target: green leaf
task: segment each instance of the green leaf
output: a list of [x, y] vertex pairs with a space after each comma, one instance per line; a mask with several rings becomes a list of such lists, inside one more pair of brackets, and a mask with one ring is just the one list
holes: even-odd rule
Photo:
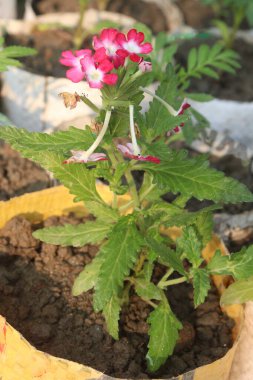
[[17, 58], [34, 55], [38, 53], [37, 52], [35, 49], [27, 47], [19, 46], [7, 46], [9, 47], [5, 47], [1, 52], [0, 50], [0, 60], [2, 59], [2, 55], [3, 56], [11, 58]]
[[203, 259], [201, 254], [202, 248], [202, 244], [193, 227], [189, 226], [189, 227], [184, 227], [183, 232], [181, 237], [177, 239], [177, 250], [178, 250], [185, 255], [188, 260], [190, 261], [194, 268], [198, 268], [203, 261]]
[[187, 70], [190, 71], [196, 66], [197, 60], [197, 50], [198, 49], [195, 48], [191, 49], [188, 57], [187, 66]]
[[[152, 99], [154, 100], [150, 103], [150, 107], [146, 115], [146, 128], [151, 129], [154, 135], [157, 136], [165, 132], [170, 130], [180, 123], [185, 120], [182, 116], [175, 116], [171, 115], [164, 105], [160, 103], [157, 99]], [[177, 78], [172, 68], [166, 74], [166, 79], [161, 83], [156, 92], [156, 94], [171, 105], [176, 107], [175, 102], [177, 91]], [[177, 105], [179, 108], [179, 103]]]
[[96, 187], [96, 179], [94, 176], [93, 171], [88, 169], [85, 165], [81, 164], [63, 164], [64, 156], [58, 153], [48, 152], [36, 152], [30, 150], [22, 154], [26, 157], [34, 160], [40, 164], [45, 168], [53, 173], [55, 177], [61, 181], [70, 191], [70, 193], [76, 196], [74, 200], [76, 201], [93, 201], [98, 202], [103, 204], [104, 203], [97, 192]]
[[221, 306], [235, 304], [239, 304], [244, 303], [249, 301], [253, 301], [253, 278], [250, 278], [246, 280], [239, 280], [230, 285], [224, 292], [222, 295], [220, 300]]
[[2, 127], [0, 130], [0, 138], [4, 140], [10, 144], [13, 148], [19, 151], [24, 154], [28, 151], [40, 151], [67, 152], [71, 150], [84, 150], [88, 148], [94, 141], [94, 137], [89, 129], [83, 130], [76, 128], [70, 127], [68, 131], [60, 131], [50, 134], [34, 132], [29, 132], [25, 129], [9, 127]]
[[44, 242], [51, 244], [66, 246], [80, 247], [89, 244], [97, 244], [104, 240], [112, 228], [112, 225], [108, 223], [96, 221], [87, 221], [86, 223], [77, 225], [67, 224], [63, 226], [51, 227], [41, 229], [34, 232], [33, 235], [35, 238], [39, 239]]
[[163, 159], [159, 165], [150, 163], [138, 164], [134, 168], [144, 170], [153, 175], [154, 181], [158, 186], [159, 189], [164, 189], [164, 192], [169, 191], [176, 193], [180, 192], [181, 194], [194, 197], [200, 200], [206, 199], [215, 201], [216, 202], [233, 203], [240, 202], [253, 202], [253, 194], [244, 185], [233, 179], [224, 176], [224, 173], [215, 170], [208, 167], [208, 162], [203, 161], [202, 156], [194, 159], [189, 159], [183, 151], [177, 152], [169, 151], [167, 159]]
[[139, 277], [135, 279], [135, 288], [137, 295], [144, 299], [150, 300], [154, 299], [157, 300], [161, 300], [161, 294], [159, 289], [156, 285], [142, 277]]
[[176, 317], [172, 312], [167, 302], [161, 302], [157, 308], [153, 311], [150, 314], [148, 321], [150, 325], [149, 334], [150, 337], [148, 345], [148, 352], [146, 357], [148, 362], [148, 367], [151, 372], [155, 371], [165, 362], [169, 355], [173, 353], [174, 348], [179, 336], [178, 330], [182, 328], [181, 324]]
[[124, 278], [129, 275], [130, 270], [133, 266], [137, 258], [138, 251], [143, 243], [143, 239], [136, 226], [132, 215], [121, 217], [112, 230], [108, 240], [102, 248], [99, 255], [103, 261], [97, 284], [95, 288], [94, 303], [94, 307], [96, 311], [102, 310], [106, 304], [113, 295], [117, 295], [123, 286]]
[[110, 298], [110, 299], [105, 306], [103, 310], [103, 314], [105, 318], [107, 327], [109, 333], [114, 339], [118, 340], [119, 338], [119, 329], [118, 324], [120, 313], [120, 303], [118, 298], [114, 295]]
[[185, 94], [187, 98], [192, 99], [199, 102], [207, 102], [212, 100], [215, 98], [211, 95], [202, 93], [187, 93]]
[[210, 211], [221, 208], [219, 206], [215, 207], [217, 205], [214, 205], [214, 207], [205, 208], [199, 212], [196, 212], [197, 217], [196, 215], [195, 223], [194, 223], [202, 239], [204, 246], [211, 240], [212, 236], [214, 223], [213, 220], [213, 216], [211, 212]]
[[107, 223], [111, 223], [116, 222], [119, 218], [119, 214], [117, 210], [110, 207], [97, 202], [92, 201], [89, 201], [85, 202], [85, 205], [90, 212], [97, 218], [99, 222], [103, 221]]
[[246, 279], [252, 276], [253, 270], [253, 245], [252, 245], [246, 249], [244, 247], [241, 251], [227, 256], [223, 256], [220, 251], [217, 251], [212, 259], [208, 264], [207, 268], [211, 274], [215, 274], [228, 275], [232, 275], [236, 279]]
[[72, 293], [75, 297], [91, 289], [95, 286], [99, 273], [101, 266], [101, 261], [99, 255], [94, 258], [92, 262], [86, 265], [82, 272], [78, 275], [74, 282], [74, 284], [72, 289]]
[[221, 69], [226, 72], [235, 73], [234, 64], [239, 65], [238, 60], [238, 56], [233, 51], [225, 49], [219, 42], [210, 47], [204, 44], [197, 48], [193, 48], [190, 52], [188, 57], [187, 66], [187, 70], [183, 68], [180, 68], [179, 73], [178, 72], [181, 85], [184, 86], [185, 81], [191, 77], [200, 78], [204, 75], [217, 79], [219, 78], [219, 72], [217, 69]]
[[168, 247], [164, 244], [155, 240], [155, 239], [150, 237], [146, 237], [146, 239], [147, 243], [156, 254], [156, 256], [159, 262], [164, 265], [168, 266], [172, 268], [179, 273], [183, 275], [185, 275], [185, 271], [179, 254], [174, 250]]
[[208, 271], [205, 269], [194, 269], [193, 271], [192, 269], [193, 278], [194, 298], [194, 306], [196, 307], [203, 303], [204, 302], [210, 288], [210, 280]]

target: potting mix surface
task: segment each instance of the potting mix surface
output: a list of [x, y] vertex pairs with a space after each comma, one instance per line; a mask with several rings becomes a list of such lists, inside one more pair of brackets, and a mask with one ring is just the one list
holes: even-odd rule
[[[148, 373], [145, 358], [148, 340], [146, 319], [150, 310], [149, 306], [137, 296], [131, 295], [131, 305], [124, 308], [120, 321], [120, 340], [116, 341], [108, 335], [102, 314], [95, 314], [92, 307], [92, 291], [77, 297], [72, 297], [71, 290], [74, 279], [87, 263], [96, 255], [97, 247], [90, 245], [80, 248], [60, 247], [43, 243], [32, 237], [32, 231], [43, 226], [61, 225], [67, 223], [80, 224], [80, 219], [73, 215], [61, 217], [51, 217], [42, 224], [33, 225], [20, 215], [8, 222], [0, 232], [0, 312], [14, 328], [21, 332], [27, 340], [37, 348], [50, 354], [84, 364], [112, 376], [122, 378], [171, 377], [213, 361], [223, 356], [232, 345], [231, 331], [234, 322], [223, 314], [219, 306], [219, 297], [215, 288], [212, 288], [205, 303], [195, 310], [193, 304], [193, 294], [191, 285], [170, 286], [169, 298], [172, 309], [183, 324], [174, 355], [170, 357], [160, 370], [154, 374]], [[164, 268], [157, 265], [154, 275], [154, 281], [162, 276]]]

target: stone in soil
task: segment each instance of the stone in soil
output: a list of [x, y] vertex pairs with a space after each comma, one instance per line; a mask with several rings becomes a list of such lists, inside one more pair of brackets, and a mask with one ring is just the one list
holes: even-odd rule
[[[135, 295], [131, 296], [132, 304], [123, 311], [120, 322], [120, 340], [116, 341], [107, 334], [103, 315], [94, 313], [92, 306], [92, 292], [76, 297], [72, 297], [71, 290], [74, 279], [86, 263], [91, 261], [97, 251], [97, 247], [91, 245], [85, 248], [63, 248], [35, 241], [30, 232], [42, 225], [32, 225], [20, 216], [10, 221], [0, 232], [0, 290], [1, 294], [0, 313], [37, 348], [53, 355], [85, 364], [111, 376], [122, 378], [158, 378], [176, 376], [181, 373], [210, 362], [224, 355], [232, 344], [231, 331], [233, 323], [223, 315], [218, 305], [218, 295], [213, 287], [200, 313], [195, 310], [192, 301], [192, 288], [185, 284], [170, 287], [169, 295], [172, 309], [183, 324], [179, 340], [174, 353], [156, 373], [152, 374], [147, 371], [145, 358], [148, 340], [146, 321], [150, 307]], [[44, 222], [44, 225], [61, 225], [65, 223], [78, 223], [83, 219], [71, 216], [53, 217]], [[157, 273], [162, 272], [159, 267]], [[16, 226], [16, 236], [14, 226]]]

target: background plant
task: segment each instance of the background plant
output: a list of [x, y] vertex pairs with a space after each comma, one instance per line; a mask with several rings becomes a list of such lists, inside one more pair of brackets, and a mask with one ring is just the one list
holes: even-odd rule
[[[253, 201], [253, 196], [245, 186], [210, 167], [204, 157], [189, 158], [186, 151], [177, 151], [168, 147], [171, 132], [187, 120], [189, 105], [183, 100], [179, 85], [183, 78], [187, 79], [188, 68], [180, 72], [169, 65], [146, 113], [142, 115], [140, 105], [145, 92], [151, 92], [145, 87], [150, 81], [151, 63], [143, 58], [152, 52], [152, 44], [143, 42], [145, 36], [133, 29], [126, 36], [114, 29], [104, 31], [94, 39], [95, 53], [86, 50], [81, 53], [63, 52], [62, 63], [69, 66], [68, 77], [75, 81], [87, 80], [91, 88], [101, 88], [102, 107], [98, 108], [83, 94], [62, 94], [66, 105], [72, 108], [82, 101], [90, 106], [96, 113], [96, 133], [91, 126], [81, 129], [70, 127], [68, 131], [59, 131], [51, 134], [35, 133], [7, 126], [0, 128], [0, 137], [6, 140], [25, 157], [32, 159], [54, 174], [69, 190], [75, 197], [75, 201], [82, 201], [96, 220], [77, 225], [45, 228], [35, 232], [34, 236], [47, 243], [78, 247], [90, 243], [99, 245], [99, 252], [90, 264], [86, 265], [75, 281], [72, 294], [77, 295], [94, 288], [93, 305], [95, 312], [103, 312], [109, 333], [117, 340], [119, 336], [118, 323], [122, 306], [129, 302], [129, 296], [134, 292], [150, 306], [149, 325], [149, 339], [147, 356], [149, 371], [156, 371], [172, 353], [182, 325], [170, 307], [167, 290], [175, 284], [187, 282], [193, 285], [195, 308], [204, 301], [210, 287], [210, 274], [230, 274], [236, 279], [249, 279], [253, 263], [253, 247], [234, 255], [223, 257], [219, 251], [207, 265], [200, 253], [212, 237], [212, 212], [226, 203], [247, 202]], [[105, 179], [114, 196], [111, 204], [106, 203], [96, 188], [96, 180]], [[193, 197], [200, 200], [208, 199], [214, 203], [195, 212], [187, 211], [187, 202]], [[174, 242], [163, 232], [165, 227], [177, 226], [182, 228], [182, 235]], [[154, 282], [153, 275], [157, 262], [163, 267], [163, 275]], [[133, 177], [134, 171], [142, 171], [143, 178], [139, 187]], [[168, 192], [175, 194], [175, 200], [169, 204], [161, 197]], [[123, 204], [120, 196], [128, 193], [128, 197]], [[111, 46], [103, 47], [109, 38]]]
[[[178, 79], [177, 84], [177, 90], [181, 97], [190, 99], [201, 102], [206, 102], [212, 100], [213, 96], [207, 93], [195, 93], [191, 92], [190, 87], [192, 79], [204, 80], [205, 76], [218, 80], [224, 72], [235, 75], [238, 68], [240, 68], [239, 55], [231, 49], [225, 47], [219, 42], [209, 45], [202, 43], [197, 47], [191, 48], [186, 58], [186, 66], [178, 62], [176, 55], [181, 45], [186, 41], [190, 41], [201, 36], [196, 32], [169, 34], [165, 32], [161, 32], [154, 36], [149, 28], [143, 24], [138, 23], [134, 25], [138, 30], [142, 30], [152, 44], [154, 50], [149, 54], [152, 61], [152, 72], [149, 77], [149, 84], [163, 81], [166, 76], [166, 69], [169, 63], [173, 66]], [[191, 116], [186, 122], [183, 130], [183, 134], [177, 134], [171, 141], [176, 138], [185, 139], [189, 144], [201, 134], [209, 125], [208, 120], [191, 106], [189, 111]]]
[[[244, 20], [246, 20], [250, 26], [253, 26], [253, 2], [250, 0], [201, 0], [204, 4], [209, 5], [212, 7], [217, 18], [213, 23], [219, 30], [222, 36], [224, 44], [229, 48], [233, 46], [236, 35], [240, 27]], [[232, 24], [231, 27], [229, 25], [230, 19]]]

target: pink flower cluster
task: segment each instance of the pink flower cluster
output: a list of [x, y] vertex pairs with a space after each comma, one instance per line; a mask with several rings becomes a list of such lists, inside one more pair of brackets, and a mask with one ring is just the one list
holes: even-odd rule
[[126, 35], [113, 28], [103, 29], [100, 35], [93, 38], [94, 53], [89, 49], [84, 49], [73, 52], [69, 50], [61, 53], [60, 63], [69, 67], [66, 74], [67, 78], [76, 83], [84, 79], [86, 79], [91, 88], [102, 88], [104, 84], [115, 85], [119, 76], [115, 73], [111, 73], [111, 71], [124, 65], [127, 58], [134, 62], [138, 63], [141, 71], [150, 71], [152, 67], [150, 62], [145, 62], [142, 56], [144, 54], [149, 54], [152, 50], [152, 44], [143, 41], [145, 37], [142, 32], [138, 32], [134, 29], [129, 30]]

